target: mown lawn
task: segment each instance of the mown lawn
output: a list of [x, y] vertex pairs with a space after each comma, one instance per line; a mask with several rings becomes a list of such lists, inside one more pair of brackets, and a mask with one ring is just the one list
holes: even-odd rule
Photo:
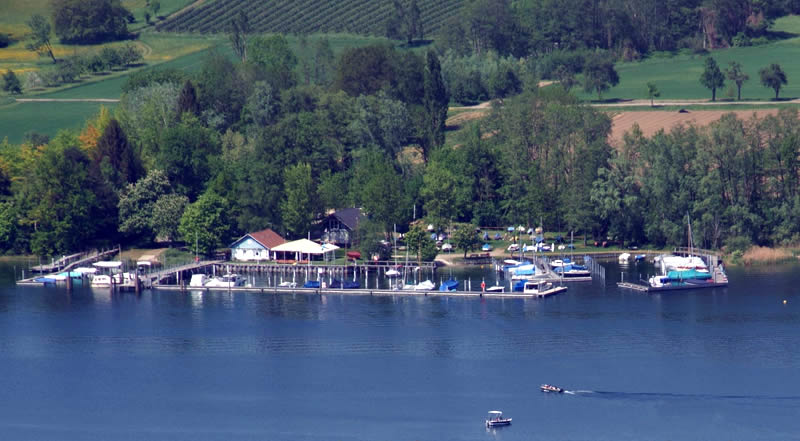
[[[613, 88], [603, 95], [603, 99], [647, 99], [647, 82], [654, 82], [660, 91], [662, 100], [679, 99], [711, 99], [711, 91], [700, 84], [699, 77], [703, 71], [705, 55], [686, 54], [673, 57], [659, 58], [653, 57], [640, 62], [620, 63], [616, 67], [620, 80], [619, 85]], [[774, 91], [760, 85], [758, 71], [772, 63], [780, 64], [787, 76], [788, 83], [781, 91], [780, 98], [800, 98], [800, 37], [794, 37], [760, 46], [756, 46], [716, 50], [707, 55], [714, 57], [721, 69], [725, 70], [731, 60], [741, 64], [744, 71], [751, 79], [742, 86], [742, 100], [768, 100], [774, 98]], [[800, 35], [800, 17], [792, 16], [777, 20], [772, 30]], [[717, 99], [729, 97], [727, 80], [726, 85], [722, 90], [717, 90]], [[580, 98], [596, 100], [597, 94], [587, 94], [580, 90]], [[734, 99], [736, 90], [735, 85], [732, 90]]]
[[116, 104], [110, 103], [80, 102], [54, 103], [45, 102], [43, 103], [16, 103], [0, 107], [0, 140], [7, 137], [10, 143], [20, 143], [27, 132], [35, 132], [54, 136], [59, 130], [68, 128], [81, 129], [85, 125], [85, 121], [99, 112], [101, 105], [112, 109]]

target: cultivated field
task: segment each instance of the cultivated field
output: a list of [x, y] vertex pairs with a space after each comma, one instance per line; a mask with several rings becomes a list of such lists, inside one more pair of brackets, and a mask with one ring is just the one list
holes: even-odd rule
[[[207, 0], [196, 2], [195, 6], [188, 8], [158, 24], [157, 29], [161, 31], [176, 32], [218, 33], [227, 31], [233, 18], [243, 11], [247, 13], [251, 25], [256, 31], [296, 34], [339, 32], [355, 33], [365, 35], [385, 35], [385, 24], [395, 11], [391, 0], [276, 0], [269, 2], [257, 0]], [[465, 0], [418, 0], [425, 35], [434, 35], [447, 20], [457, 14]]]
[[619, 145], [622, 141], [625, 133], [631, 130], [634, 124], [638, 124], [645, 137], [650, 137], [662, 129], [668, 131], [676, 126], [693, 124], [699, 126], [705, 126], [720, 119], [724, 114], [733, 113], [740, 119], [748, 119], [754, 116], [761, 118], [768, 115], [774, 115], [778, 114], [778, 109], [769, 109], [733, 110], [692, 110], [682, 114], [677, 111], [632, 111], [619, 113], [612, 117], [612, 129], [610, 140], [614, 145]]

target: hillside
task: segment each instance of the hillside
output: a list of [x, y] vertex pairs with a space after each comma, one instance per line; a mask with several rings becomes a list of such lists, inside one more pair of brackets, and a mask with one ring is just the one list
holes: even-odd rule
[[[194, 6], [187, 8], [158, 24], [157, 30], [171, 32], [189, 32], [212, 33], [227, 32], [232, 19], [241, 11], [246, 11], [253, 29], [258, 32], [273, 32], [297, 34], [344, 32], [371, 35], [384, 35], [384, 24], [394, 11], [392, 0], [274, 0], [268, 1], [248, 0], [197, 1]], [[458, 13], [464, 0], [418, 0], [425, 35], [434, 35], [448, 19]]]

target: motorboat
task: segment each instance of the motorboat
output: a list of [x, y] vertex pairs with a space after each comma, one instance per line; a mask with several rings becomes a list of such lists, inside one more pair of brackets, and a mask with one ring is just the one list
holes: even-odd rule
[[543, 297], [557, 294], [567, 290], [567, 286], [556, 286], [549, 282], [542, 280], [530, 280], [525, 282], [523, 289], [523, 293], [533, 295], [539, 297]]
[[189, 286], [191, 288], [195, 288], [204, 287], [208, 280], [205, 274], [193, 274], [190, 279]]
[[350, 281], [346, 280], [342, 281], [335, 279], [330, 282], [329, 288], [336, 289], [360, 289], [360, 283], [357, 281]]
[[496, 285], [494, 286], [488, 287], [484, 290], [488, 293], [503, 293], [505, 288], [503, 285]]
[[540, 390], [543, 392], [556, 393], [563, 393], [565, 389], [556, 386], [547, 384], [544, 384], [540, 386]]
[[563, 267], [563, 266], [572, 264], [572, 263], [571, 259], [567, 258], [563, 258], [565, 259], [559, 259], [551, 261], [550, 264], [551, 268], [555, 269], [556, 268]]
[[459, 282], [455, 280], [451, 279], [450, 280], [444, 281], [440, 286], [439, 290], [443, 292], [452, 292], [457, 290]]
[[658, 288], [669, 286], [678, 286], [687, 284], [696, 285], [703, 285], [713, 283], [712, 276], [708, 271], [693, 270], [673, 271], [669, 271], [664, 275], [654, 276], [649, 278], [648, 281], [651, 287]]
[[637, 262], [644, 261], [646, 257], [646, 255], [644, 254], [638, 254], [634, 256], [634, 260]]
[[297, 286], [297, 282], [285, 281], [278, 284], [278, 287], [285, 288], [296, 288]]
[[631, 255], [629, 254], [631, 253], [624, 252], [626, 253], [621, 253], [618, 257], [618, 262], [621, 263], [628, 263]]
[[386, 277], [392, 278], [397, 277], [399, 277], [401, 274], [398, 270], [394, 269], [390, 269], [385, 272]]
[[321, 287], [321, 285], [320, 281], [313, 280], [309, 280], [304, 283], [303, 288], [313, 288], [317, 289]]
[[502, 412], [502, 411], [493, 410], [488, 412], [488, 416], [485, 422], [486, 426], [488, 427], [507, 426], [511, 424], [513, 418], [504, 418]]
[[421, 291], [428, 291], [433, 290], [435, 289], [435, 285], [432, 281], [428, 280], [426, 280], [414, 286], [414, 290]]
[[91, 287], [110, 287], [114, 284], [119, 284], [122, 278], [120, 271], [122, 265], [122, 261], [101, 261], [93, 263], [93, 265], [98, 271], [92, 276], [91, 283]]
[[228, 273], [221, 276], [214, 277], [207, 281], [204, 286], [206, 287], [219, 288], [219, 287], [224, 288], [239, 287], [245, 285], [245, 279], [241, 277], [237, 274]]
[[584, 266], [575, 264], [563, 265], [565, 266], [555, 267], [553, 270], [556, 274], [565, 278], [590, 277], [592, 273]]

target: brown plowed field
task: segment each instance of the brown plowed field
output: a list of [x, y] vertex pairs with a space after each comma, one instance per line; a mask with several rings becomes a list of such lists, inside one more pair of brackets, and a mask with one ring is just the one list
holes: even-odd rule
[[640, 111], [622, 112], [612, 117], [612, 129], [610, 139], [612, 145], [620, 145], [625, 133], [631, 130], [636, 122], [646, 137], [651, 137], [660, 129], [667, 131], [679, 124], [687, 125], [691, 123], [700, 126], [705, 126], [720, 119], [722, 115], [729, 113], [735, 113], [739, 119], [750, 119], [754, 114], [761, 118], [768, 115], [777, 115], [778, 109], [754, 109], [750, 110], [733, 110], [729, 111], [717, 110], [693, 110], [686, 113], [680, 113], [676, 111]]

